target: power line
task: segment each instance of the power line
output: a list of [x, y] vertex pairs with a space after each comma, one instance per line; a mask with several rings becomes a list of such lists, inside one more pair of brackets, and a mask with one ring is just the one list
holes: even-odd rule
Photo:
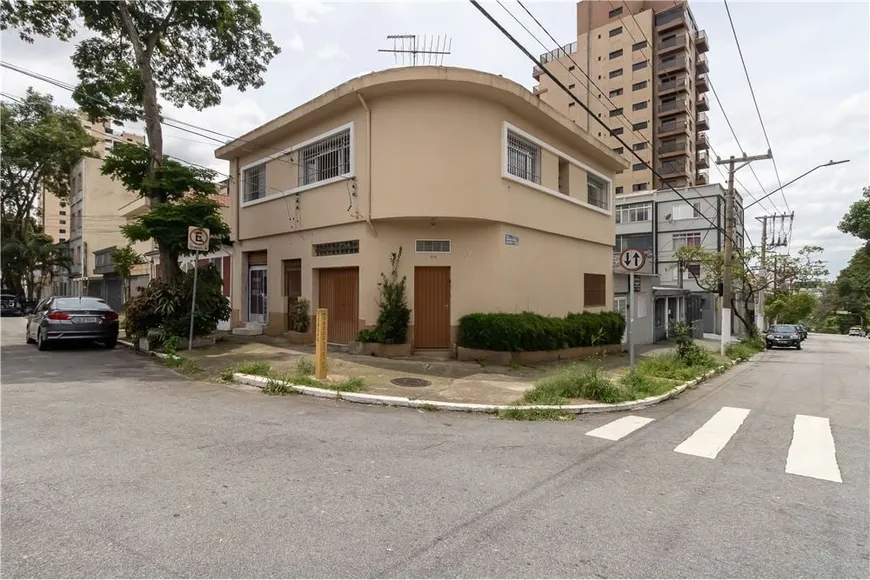
[[[730, 11], [727, 0], [723, 0], [729, 22], [735, 41], [744, 73], [746, 78], [755, 108], [768, 148], [772, 156], [772, 149], [766, 129], [752, 84], [750, 78], [742, 50], [736, 31]], [[775, 158], [771, 157], [781, 194], [787, 210], [791, 210], [786, 199]]]

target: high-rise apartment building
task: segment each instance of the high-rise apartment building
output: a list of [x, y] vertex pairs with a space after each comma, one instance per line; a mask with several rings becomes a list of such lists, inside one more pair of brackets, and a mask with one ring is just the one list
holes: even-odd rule
[[707, 91], [708, 87], [707, 36], [697, 26], [687, 3], [670, 0], [642, 0], [615, 2], [581, 0], [577, 5], [577, 40], [540, 57], [545, 67], [636, 153], [656, 170], [661, 180], [579, 106], [537, 66], [532, 73], [539, 84], [534, 88], [535, 94], [609, 145], [632, 164], [616, 176], [614, 184], [616, 194], [656, 189], [666, 184], [681, 187], [707, 184], [709, 162], [706, 132], [709, 128]]

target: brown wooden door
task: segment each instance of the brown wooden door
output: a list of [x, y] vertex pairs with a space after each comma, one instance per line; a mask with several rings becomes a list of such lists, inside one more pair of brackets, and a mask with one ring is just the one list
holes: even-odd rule
[[414, 348], [449, 348], [451, 340], [450, 333], [450, 267], [415, 267], [414, 306]]
[[358, 332], [358, 307], [359, 303], [358, 292], [358, 268], [319, 269], [319, 307], [328, 309], [328, 342], [340, 344], [346, 344], [355, 340]]

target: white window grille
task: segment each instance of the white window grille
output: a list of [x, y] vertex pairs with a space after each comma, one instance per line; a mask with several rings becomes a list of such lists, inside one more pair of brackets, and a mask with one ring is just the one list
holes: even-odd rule
[[451, 240], [416, 240], [416, 253], [450, 253], [451, 249]]
[[507, 132], [507, 169], [508, 173], [520, 178], [537, 184], [541, 184], [540, 160], [541, 162], [541, 151], [539, 146], [523, 138], [511, 131]]
[[617, 224], [628, 223], [633, 223], [650, 221], [652, 205], [650, 202], [629, 204], [618, 206], [615, 211]]
[[609, 207], [609, 195], [607, 182], [591, 174], [587, 174], [588, 204], [607, 210]]
[[246, 202], [257, 200], [265, 197], [266, 191], [266, 166], [265, 163], [260, 165], [244, 170], [243, 175], [244, 186], [243, 201]]
[[701, 247], [701, 232], [694, 232], [690, 233], [673, 234], [673, 249], [676, 250], [683, 246], [688, 246]]
[[299, 186], [309, 185], [350, 173], [350, 128], [306, 146], [299, 151]]
[[673, 206], [673, 219], [675, 220], [692, 219], [701, 217], [700, 204], [698, 200], [690, 204], [686, 203], [678, 203]]

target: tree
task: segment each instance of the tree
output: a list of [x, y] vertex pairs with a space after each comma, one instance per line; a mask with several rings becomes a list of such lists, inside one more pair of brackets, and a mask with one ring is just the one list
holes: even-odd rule
[[111, 259], [114, 265], [116, 271], [122, 279], [124, 286], [124, 303], [126, 304], [130, 299], [130, 280], [133, 268], [138, 265], [145, 263], [143, 257], [134, 250], [131, 245], [121, 248], [115, 248], [111, 254]]
[[163, 192], [165, 203], [157, 205], [152, 204], [150, 211], [120, 227], [125, 237], [132, 242], [155, 240], [161, 249], [161, 266], [164, 272], [168, 270], [179, 271], [178, 262], [180, 256], [192, 254], [187, 245], [188, 226], [208, 227], [210, 234], [210, 251], [218, 250], [222, 245], [229, 243], [230, 229], [221, 218], [219, 204], [211, 197], [219, 191], [215, 181], [216, 173], [208, 169], [184, 165], [166, 155], [157, 171], [148, 176], [148, 148], [137, 144], [117, 144], [107, 157], [102, 167], [102, 173], [122, 182], [127, 189], [143, 196], [153, 187]]
[[[55, 244], [51, 237], [45, 234], [32, 218], [27, 218], [23, 224], [12, 224], [10, 219], [3, 219], [2, 236], [2, 244], [0, 244], [0, 261], [2, 261], [2, 275], [4, 284], [18, 295], [26, 296], [28, 300], [40, 299], [43, 287], [51, 284], [62, 271], [69, 271], [72, 264], [68, 249], [64, 245]], [[5, 235], [11, 231], [15, 234]]]
[[7, 225], [20, 227], [8, 231], [8, 235], [19, 235], [23, 230], [26, 220], [34, 215], [38, 196], [45, 190], [63, 199], [68, 197], [70, 192], [69, 176], [73, 165], [84, 156], [91, 156], [96, 140], [85, 132], [75, 112], [54, 105], [52, 96], [41, 94], [29, 88], [22, 102], [0, 104], [0, 133], [3, 137], [2, 156], [0, 160], [0, 187], [2, 191], [2, 217], [8, 221]]
[[814, 295], [806, 292], [799, 292], [791, 294], [784, 294], [777, 296], [765, 305], [765, 316], [770, 319], [782, 324], [795, 324], [807, 320], [813, 313], [818, 303], [818, 301]]
[[[53, 36], [63, 41], [71, 41], [80, 25], [96, 35], [77, 44], [72, 58], [80, 82], [72, 96], [92, 119], [108, 117], [125, 120], [143, 120], [148, 141], [149, 155], [144, 189], [154, 208], [167, 201], [168, 192], [160, 187], [166, 182], [157, 174], [165, 160], [158, 94], [177, 107], [190, 106], [198, 110], [220, 104], [222, 87], [234, 86], [241, 91], [262, 86], [266, 66], [280, 51], [270, 35], [261, 30], [261, 15], [258, 7], [248, 0], [220, 1], [151, 0], [147, 2], [72, 0], [2, 0], [3, 18], [0, 29], [14, 28], [23, 40], [32, 42], [34, 36]], [[169, 250], [158, 241], [164, 274], [171, 279], [181, 273]]]
[[870, 244], [870, 187], [864, 187], [862, 193], [862, 198], [851, 205], [849, 210], [844, 216], [838, 226], [841, 231], [852, 235], [865, 241], [865, 243]]

